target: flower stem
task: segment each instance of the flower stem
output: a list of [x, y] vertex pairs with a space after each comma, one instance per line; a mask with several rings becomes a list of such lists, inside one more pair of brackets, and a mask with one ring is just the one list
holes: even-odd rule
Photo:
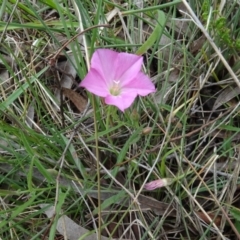
[[[106, 123], [105, 128], [107, 131], [112, 127], [114, 126], [114, 123], [113, 118], [117, 116], [114, 115], [116, 115], [116, 111], [115, 107], [111, 106], [108, 106], [107, 113]], [[110, 133], [107, 133], [107, 138], [110, 144], [113, 146], [113, 142], [110, 136]]]
[[110, 116], [112, 112], [112, 106], [108, 106], [107, 113], [106, 125], [106, 129], [109, 129], [109, 125], [113, 123], [110, 123], [111, 119]]
[[98, 239], [101, 240], [101, 188], [100, 177], [101, 179], [100, 172], [100, 165], [99, 161], [100, 161], [98, 145], [98, 130], [97, 121], [96, 110], [97, 112], [95, 98], [93, 94], [92, 95], [92, 100], [94, 116], [94, 121], [95, 139], [95, 143], [96, 149], [95, 154], [96, 152], [97, 168], [97, 176], [98, 188], [97, 186], [98, 192]]

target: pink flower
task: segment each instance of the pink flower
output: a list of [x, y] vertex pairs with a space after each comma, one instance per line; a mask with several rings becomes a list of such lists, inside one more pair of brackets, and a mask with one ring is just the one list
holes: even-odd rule
[[113, 105], [117, 107], [122, 111], [123, 111], [130, 106], [138, 95], [145, 96], [151, 93], [155, 92], [155, 86], [147, 76], [141, 72], [141, 68], [143, 60], [143, 57], [134, 54], [124, 53], [119, 53], [111, 50], [105, 49], [100, 49], [95, 51], [92, 57], [91, 62], [91, 66], [90, 70], [86, 76], [80, 84], [81, 87], [84, 87], [90, 92], [105, 99], [105, 103], [109, 105]]
[[173, 181], [173, 179], [169, 178], [163, 178], [165, 179], [160, 179], [152, 181], [146, 184], [145, 183], [145, 187], [144, 185], [145, 189], [150, 190], [155, 190], [153, 189], [164, 187], [170, 185]]

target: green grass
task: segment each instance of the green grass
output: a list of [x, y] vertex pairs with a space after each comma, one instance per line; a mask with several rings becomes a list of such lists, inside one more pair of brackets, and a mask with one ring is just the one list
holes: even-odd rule
[[[239, 186], [239, 142], [240, 138], [239, 113], [239, 13], [239, 2], [232, 0], [226, 2], [221, 0], [179, 1], [134, 1], [81, 0], [71, 1], [0, 1], [0, 191], [0, 239], [83, 239], [92, 234], [93, 239], [240, 239]], [[124, 52], [136, 53], [144, 56], [143, 70], [150, 76], [156, 87], [156, 93], [138, 99], [123, 114], [115, 108], [106, 105], [103, 100], [77, 87], [88, 71], [92, 54], [97, 48], [106, 48]], [[170, 178], [174, 180], [171, 185], [152, 191], [146, 191], [143, 184], [159, 178]]]

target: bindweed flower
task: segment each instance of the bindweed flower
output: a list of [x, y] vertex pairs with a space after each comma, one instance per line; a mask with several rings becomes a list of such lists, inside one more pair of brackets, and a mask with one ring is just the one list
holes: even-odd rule
[[171, 184], [172, 184], [173, 180], [174, 179], [168, 178], [163, 178], [165, 179], [160, 179], [152, 181], [146, 184], [145, 183], [145, 187], [144, 185], [145, 189], [149, 190], [153, 190], [159, 188], [167, 186]]
[[105, 99], [105, 103], [109, 105], [113, 105], [117, 107], [122, 111], [123, 111], [130, 106], [138, 95], [145, 96], [151, 93], [155, 92], [155, 87], [148, 76], [141, 72], [141, 68], [143, 60], [143, 57], [134, 54], [124, 53], [119, 53], [111, 50], [105, 49], [99, 49], [94, 52], [91, 61], [91, 65], [90, 70], [86, 76], [80, 84], [80, 86], [86, 88], [90, 92]]

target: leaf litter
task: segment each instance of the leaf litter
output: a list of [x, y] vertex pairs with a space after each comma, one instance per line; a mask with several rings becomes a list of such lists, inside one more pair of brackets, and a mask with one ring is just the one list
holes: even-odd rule
[[[172, 12], [167, 8], [161, 10], [166, 18], [166, 25], [161, 38], [157, 39], [154, 28], [149, 22], [148, 12], [143, 13], [139, 18], [121, 14], [122, 9], [126, 8], [127, 4], [117, 0], [119, 8], [108, 5], [107, 20], [115, 29], [110, 33], [126, 44], [142, 44], [144, 48], [133, 46], [134, 50], [140, 49], [145, 59], [145, 66], [150, 62], [148, 72], [159, 90], [158, 96], [154, 96], [155, 104], [141, 112], [139, 117], [133, 112], [129, 117], [137, 119], [145, 125], [150, 125], [155, 137], [149, 131], [144, 137], [139, 133], [135, 141], [127, 146], [125, 144], [135, 132], [131, 126], [125, 126], [114, 132], [119, 138], [113, 138], [111, 130], [114, 126], [110, 124], [110, 130], [102, 131], [99, 137], [101, 157], [110, 172], [120, 158], [129, 165], [123, 164], [123, 169], [116, 174], [116, 178], [128, 189], [139, 189], [148, 171], [152, 172], [153, 178], [161, 174], [173, 177], [186, 176], [177, 180], [176, 185], [154, 192], [142, 191], [137, 198], [140, 205], [132, 204], [132, 198], [126, 194], [126, 201], [117, 201], [114, 197], [122, 190], [114, 183], [110, 182], [106, 173], [102, 171], [103, 181], [102, 186], [108, 183], [107, 192], [101, 191], [101, 201], [110, 200], [104, 219], [107, 223], [111, 215], [112, 225], [104, 233], [103, 239], [114, 233], [119, 238], [124, 236], [134, 240], [144, 236], [153, 239], [170, 239], [177, 236], [194, 239], [204, 235], [207, 227], [212, 236], [205, 239], [221, 239], [223, 236], [216, 234], [222, 229], [228, 238], [232, 239], [237, 236], [234, 219], [229, 217], [229, 207], [237, 207], [239, 174], [238, 163], [239, 125], [238, 104], [239, 90], [230, 82], [226, 87], [223, 80], [229, 78], [228, 68], [223, 64], [219, 63], [220, 55], [211, 48], [211, 43], [194, 24], [184, 3], [177, 5], [178, 15], [171, 16]], [[4, 105], [0, 108], [17, 114], [25, 120], [32, 129], [38, 129], [53, 141], [63, 151], [57, 139], [51, 138], [51, 128], [46, 129], [46, 121], [52, 121], [61, 131], [63, 126], [72, 124], [66, 110], [62, 110], [63, 119], [57, 111], [52, 113], [53, 107], [46, 104], [49, 112], [39, 108], [38, 96], [32, 97], [29, 103], [20, 93], [28, 95], [34, 94], [26, 87], [15, 95], [10, 95], [10, 90], [17, 89], [19, 82], [9, 76], [14, 72], [22, 82], [25, 70], [18, 71], [19, 65], [9, 53], [9, 58], [5, 62], [6, 68], [1, 71], [1, 98]], [[76, 67], [79, 63], [69, 52], [66, 57], [62, 52], [57, 60], [55, 71], [60, 78], [56, 79], [46, 77], [51, 75], [50, 68], [43, 73], [50, 84], [43, 85], [49, 87], [41, 97], [41, 101], [49, 96], [49, 90], [53, 95], [52, 100], [59, 109], [65, 105], [75, 119], [84, 112], [88, 101], [87, 96], [77, 91], [75, 81], [79, 81]], [[93, 178], [85, 182], [84, 189], [80, 186], [83, 176], [75, 176], [77, 169], [72, 163], [72, 159], [67, 153], [63, 168], [65, 176], [60, 178], [60, 186], [73, 189], [74, 194], [80, 193], [90, 207], [90, 212], [94, 213], [98, 196], [96, 186], [90, 191], [85, 191]], [[85, 221], [77, 221], [78, 217], [72, 214], [64, 215], [57, 220], [59, 233], [72, 240], [92, 229], [94, 220], [86, 214], [80, 214]], [[14, 158], [13, 152], [24, 153], [21, 157], [27, 159], [26, 149], [39, 149], [40, 143], [37, 145], [31, 131], [31, 146], [27, 146], [26, 141], [16, 143], [16, 139], [6, 139], [6, 135], [1, 130], [1, 152], [4, 158], [11, 156], [10, 160]], [[76, 128], [85, 140], [93, 136], [92, 122], [81, 120], [80, 127]], [[45, 154], [42, 158], [44, 167], [38, 166], [38, 168], [59, 169], [55, 159], [48, 160]], [[84, 146], [80, 146], [76, 152], [83, 163], [89, 160], [89, 153]], [[2, 112], [2, 119], [12, 126], [22, 127], [22, 123]], [[238, 58], [233, 50], [226, 57], [228, 65], [234, 69]], [[45, 179], [35, 167], [33, 173], [36, 186], [41, 186]], [[27, 179], [28, 165], [20, 165], [25, 171], [16, 171], [15, 174]], [[1, 171], [6, 175], [14, 169], [12, 165], [1, 164]], [[157, 127], [151, 125], [156, 106], [159, 112]], [[135, 6], [138, 10], [147, 7], [143, 1], [134, 1]], [[145, 142], [150, 133], [152, 149], [144, 148]], [[214, 39], [221, 48], [223, 54], [229, 47]], [[49, 220], [55, 213], [54, 205], [49, 205], [51, 212], [48, 216]], [[83, 53], [85, 49], [82, 40], [77, 40]], [[72, 144], [78, 146], [79, 141], [76, 134]], [[75, 186], [69, 179], [73, 176], [82, 179], [74, 180]], [[93, 140], [90, 144], [90, 151], [95, 152]], [[3, 102], [10, 96], [14, 101], [10, 103]], [[219, 204], [226, 206], [225, 212], [219, 208]], [[154, 40], [147, 42], [148, 37], [155, 35]], [[155, 41], [159, 41], [158, 47], [154, 50]], [[117, 145], [115, 150], [111, 144], [112, 140]], [[128, 169], [135, 169], [133, 177]], [[124, 147], [124, 156], [118, 156]], [[81, 227], [85, 222], [89, 224], [87, 228]], [[156, 162], [158, 167], [152, 169], [151, 166]], [[221, 1], [221, 13], [223, 10], [224, 1]], [[2, 59], [7, 58], [7, 54], [1, 54]], [[175, 22], [179, 20], [175, 29], [172, 20]], [[106, 107], [100, 101], [98, 106]], [[15, 48], [19, 51], [20, 42]], [[163, 143], [164, 136], [169, 137]], [[70, 49], [70, 44], [63, 50]], [[134, 28], [129, 30], [131, 23]], [[69, 104], [68, 99], [75, 105]], [[101, 130], [101, 121], [98, 126]], [[14, 131], [18, 138], [19, 133]], [[31, 70], [38, 69], [33, 66]], [[61, 156], [56, 155], [56, 160]], [[156, 25], [156, 19], [152, 22]], [[212, 193], [218, 200], [214, 199]], [[204, 81], [200, 82], [203, 76]]]

